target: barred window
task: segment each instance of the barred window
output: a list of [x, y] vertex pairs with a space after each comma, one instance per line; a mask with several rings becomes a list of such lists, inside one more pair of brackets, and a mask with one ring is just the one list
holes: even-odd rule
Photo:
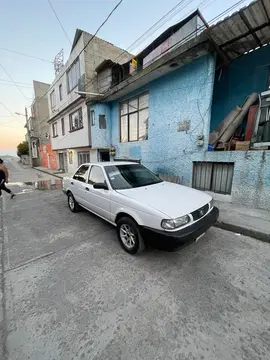
[[74, 112], [73, 113], [69, 115], [70, 126], [70, 130], [71, 132], [83, 128], [82, 108], [80, 108]]

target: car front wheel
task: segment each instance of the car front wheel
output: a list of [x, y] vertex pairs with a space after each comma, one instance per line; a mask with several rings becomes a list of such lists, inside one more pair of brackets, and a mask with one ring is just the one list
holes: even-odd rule
[[117, 226], [117, 230], [118, 236], [120, 243], [124, 250], [130, 254], [134, 255], [139, 253], [143, 251], [145, 249], [145, 245], [143, 240], [140, 234], [138, 226], [134, 220], [128, 217], [123, 217], [118, 221]]
[[79, 206], [74, 197], [72, 193], [69, 193], [68, 196], [68, 205], [71, 211], [75, 213], [79, 211]]

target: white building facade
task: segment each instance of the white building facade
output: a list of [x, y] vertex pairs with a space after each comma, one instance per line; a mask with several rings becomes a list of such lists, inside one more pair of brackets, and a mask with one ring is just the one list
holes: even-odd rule
[[61, 72], [57, 75], [48, 92], [50, 119], [49, 119], [52, 150], [57, 152], [58, 169], [72, 174], [82, 162], [95, 162], [99, 160], [98, 153], [99, 149], [92, 147], [91, 128], [91, 121], [85, 100], [85, 96], [77, 94], [78, 91], [97, 93], [97, 79], [95, 69], [101, 62], [107, 59], [114, 59], [119, 58], [119, 62], [125, 62], [131, 57], [123, 50], [97, 37], [92, 38], [90, 34], [81, 30], [77, 30], [74, 39], [70, 55], [68, 60]]

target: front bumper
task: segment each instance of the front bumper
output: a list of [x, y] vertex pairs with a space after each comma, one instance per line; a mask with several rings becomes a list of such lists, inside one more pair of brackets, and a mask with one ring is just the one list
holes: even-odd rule
[[67, 195], [67, 191], [63, 188], [62, 187], [62, 192], [66, 195]]
[[217, 220], [219, 215], [219, 211], [217, 207], [213, 207], [211, 211], [205, 216], [196, 222], [184, 228], [174, 232], [170, 232], [151, 228], [142, 226], [140, 228], [140, 232], [145, 241], [150, 245], [156, 248], [161, 249], [172, 251], [178, 248], [183, 247], [189, 244], [194, 242], [197, 238], [209, 229]]

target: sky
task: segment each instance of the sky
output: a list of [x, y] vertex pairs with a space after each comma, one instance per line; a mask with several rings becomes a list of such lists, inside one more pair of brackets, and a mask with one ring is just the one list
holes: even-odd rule
[[[0, 155], [8, 154], [15, 155], [17, 145], [25, 139], [25, 118], [14, 114], [15, 112], [24, 113], [25, 106], [30, 106], [33, 99], [33, 92], [32, 81], [35, 80], [50, 83], [54, 80], [53, 59], [60, 50], [64, 49], [65, 62], [67, 61], [71, 46], [69, 40], [72, 41], [77, 27], [93, 34], [104, 20], [119, 0], [50, 0], [68, 36], [69, 41], [60, 26], [47, 0], [10, 0], [1, 2], [0, 43]], [[124, 49], [128, 49], [132, 43], [148, 30], [153, 24], [179, 3], [179, 0], [124, 0], [98, 34], [98, 36]], [[238, 0], [183, 0], [179, 12], [149, 37], [138, 47], [128, 51], [135, 54], [143, 48], [167, 28], [188, 15], [198, 7], [208, 22], [228, 8], [238, 2]], [[10, 52], [4, 49], [16, 51], [43, 59], [39, 60], [26, 57]], [[246, 0], [232, 12], [248, 4], [251, 0]], [[19, 89], [13, 84], [12, 80], [16, 82]]]

